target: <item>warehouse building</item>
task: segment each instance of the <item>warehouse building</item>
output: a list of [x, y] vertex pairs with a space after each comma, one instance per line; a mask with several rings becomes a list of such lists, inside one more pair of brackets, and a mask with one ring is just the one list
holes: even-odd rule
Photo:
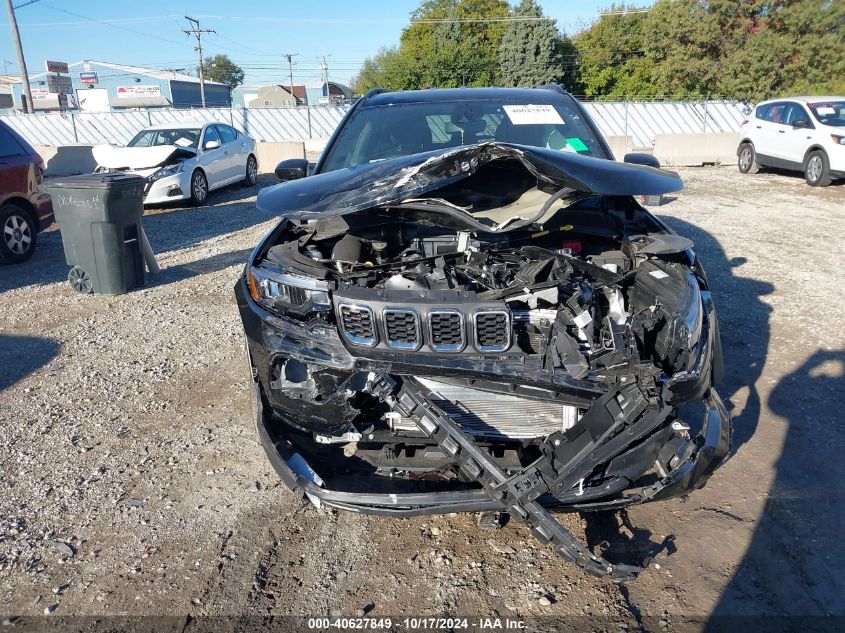
[[[199, 78], [185, 74], [183, 69], [161, 70], [89, 60], [68, 64], [73, 93], [68, 95], [67, 107], [74, 110], [98, 112], [123, 109], [172, 107], [179, 108], [202, 107]], [[39, 111], [60, 110], [60, 96], [48, 90], [48, 72], [30, 76], [34, 110]], [[229, 107], [232, 103], [228, 84], [205, 81], [205, 98], [207, 107]], [[12, 91], [15, 109], [23, 109], [22, 84], [13, 84]]]

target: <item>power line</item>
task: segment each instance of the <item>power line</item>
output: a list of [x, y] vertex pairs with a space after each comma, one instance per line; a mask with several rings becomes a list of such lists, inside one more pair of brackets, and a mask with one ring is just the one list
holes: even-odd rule
[[181, 46], [181, 43], [151, 34], [136, 30], [110, 22], [104, 21], [51, 5], [43, 2], [43, 6], [85, 20], [136, 34], [168, 43]]

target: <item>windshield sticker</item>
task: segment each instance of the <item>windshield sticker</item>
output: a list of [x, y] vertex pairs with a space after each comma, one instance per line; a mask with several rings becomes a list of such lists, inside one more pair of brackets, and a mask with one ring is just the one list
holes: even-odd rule
[[552, 105], [504, 105], [503, 109], [513, 125], [549, 124], [556, 125], [565, 125], [564, 121]]
[[184, 137], [180, 138], [174, 142], [174, 146], [175, 145], [182, 147], [191, 147], [193, 143], [192, 142], [192, 141]]
[[588, 152], [589, 150], [588, 146], [579, 138], [576, 137], [572, 138], [566, 138], [566, 145], [574, 151], [577, 152]]
[[824, 116], [827, 115], [835, 115], [835, 108], [828, 106], [816, 107], [816, 112], [820, 115]]

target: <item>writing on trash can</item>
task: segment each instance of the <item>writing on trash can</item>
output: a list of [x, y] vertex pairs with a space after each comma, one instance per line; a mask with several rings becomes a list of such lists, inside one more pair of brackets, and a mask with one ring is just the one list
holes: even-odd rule
[[65, 194], [61, 194], [57, 196], [59, 204], [63, 206], [69, 206], [87, 208], [94, 208], [100, 206], [102, 203], [101, 195], [93, 194], [87, 197], [78, 197]]
[[[60, 205], [87, 208], [94, 208], [103, 204], [104, 200], [100, 194], [92, 194], [86, 197], [82, 197], [66, 194], [58, 194], [57, 198]], [[132, 189], [130, 190], [125, 190], [121, 192], [121, 197], [125, 199], [128, 198], [139, 198], [139, 191]]]

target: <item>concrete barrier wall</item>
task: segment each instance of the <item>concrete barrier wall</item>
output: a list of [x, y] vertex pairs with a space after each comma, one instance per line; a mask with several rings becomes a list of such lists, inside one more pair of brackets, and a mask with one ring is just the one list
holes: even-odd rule
[[633, 139], [631, 136], [619, 135], [610, 135], [605, 138], [616, 160], [622, 163], [625, 154], [632, 152], [633, 148]]
[[97, 166], [92, 153], [92, 145], [77, 144], [79, 145], [47, 146], [35, 146], [34, 148], [44, 160], [46, 175], [50, 177], [65, 176], [92, 173]]
[[273, 173], [277, 164], [283, 160], [294, 158], [305, 158], [305, 144], [302, 142], [269, 142], [257, 143], [257, 147], [256, 152], [259, 165], [259, 171], [262, 173]]
[[[93, 145], [74, 144], [57, 146], [43, 145], [34, 147], [45, 162], [46, 173], [48, 177], [56, 177], [92, 173], [97, 166], [92, 153]], [[305, 158], [305, 147], [303, 142], [267, 142], [257, 144], [256, 152], [259, 165], [259, 170], [263, 173], [272, 173], [279, 162], [291, 158]]]
[[733, 133], [710, 133], [706, 134], [673, 134], [659, 135], [655, 136], [654, 154], [663, 165], [690, 166], [698, 166], [709, 163], [730, 164], [736, 164], [737, 160], [736, 152], [738, 145], [738, 136]]

